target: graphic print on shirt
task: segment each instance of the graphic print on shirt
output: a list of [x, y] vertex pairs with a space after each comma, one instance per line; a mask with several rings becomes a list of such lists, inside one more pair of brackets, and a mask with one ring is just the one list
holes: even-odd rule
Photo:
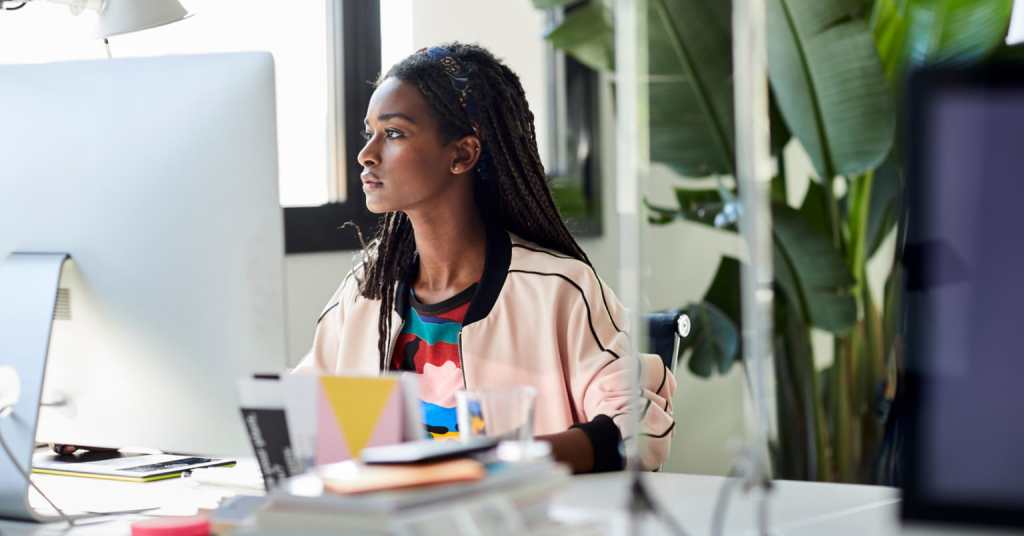
[[454, 439], [458, 437], [455, 392], [464, 387], [459, 353], [458, 340], [463, 321], [476, 288], [475, 284], [453, 297], [437, 304], [422, 304], [411, 291], [405, 325], [397, 341], [393, 366], [395, 370], [412, 371], [420, 374], [420, 400], [425, 426], [431, 437], [440, 440]]

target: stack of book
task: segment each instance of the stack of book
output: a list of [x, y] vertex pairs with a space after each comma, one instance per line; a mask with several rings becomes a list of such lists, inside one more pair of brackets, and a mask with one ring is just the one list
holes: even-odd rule
[[527, 531], [538, 534], [541, 528], [552, 525], [548, 513], [552, 495], [569, 482], [569, 472], [564, 466], [547, 460], [515, 463], [484, 463], [469, 459], [425, 464], [384, 466], [366, 465], [351, 461], [319, 467], [314, 471], [289, 479], [269, 494], [244, 534], [332, 534], [389, 535], [393, 534], [458, 536], [464, 534], [521, 534]]

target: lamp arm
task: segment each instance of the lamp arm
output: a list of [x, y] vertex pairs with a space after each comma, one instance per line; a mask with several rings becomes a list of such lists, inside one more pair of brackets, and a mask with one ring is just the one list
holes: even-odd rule
[[[73, 15], [78, 15], [87, 9], [101, 14], [106, 5], [106, 0], [46, 0], [44, 1], [68, 6]], [[0, 0], [0, 6], [6, 1], [4, 0]], [[31, 0], [23, 0], [26, 1], [33, 1]]]

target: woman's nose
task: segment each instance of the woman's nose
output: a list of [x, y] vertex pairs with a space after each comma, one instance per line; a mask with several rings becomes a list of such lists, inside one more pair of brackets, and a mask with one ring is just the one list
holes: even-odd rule
[[372, 136], [364, 145], [364, 146], [357, 155], [357, 162], [364, 167], [371, 167], [380, 163], [380, 161], [378, 152], [376, 148], [376, 136]]

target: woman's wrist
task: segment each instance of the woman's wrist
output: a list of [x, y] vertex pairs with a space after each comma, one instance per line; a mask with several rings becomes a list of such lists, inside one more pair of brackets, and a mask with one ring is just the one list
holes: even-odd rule
[[551, 443], [554, 460], [568, 464], [574, 473], [602, 472], [620, 470], [624, 467], [624, 461], [620, 450], [621, 432], [612, 419], [605, 415], [599, 415], [589, 422], [577, 424], [564, 432], [538, 437]]
[[537, 437], [538, 440], [548, 441], [551, 445], [553, 458], [557, 461], [568, 465], [574, 474], [591, 472], [594, 467], [594, 450], [590, 440], [586, 433], [578, 428], [572, 428], [563, 432]]

